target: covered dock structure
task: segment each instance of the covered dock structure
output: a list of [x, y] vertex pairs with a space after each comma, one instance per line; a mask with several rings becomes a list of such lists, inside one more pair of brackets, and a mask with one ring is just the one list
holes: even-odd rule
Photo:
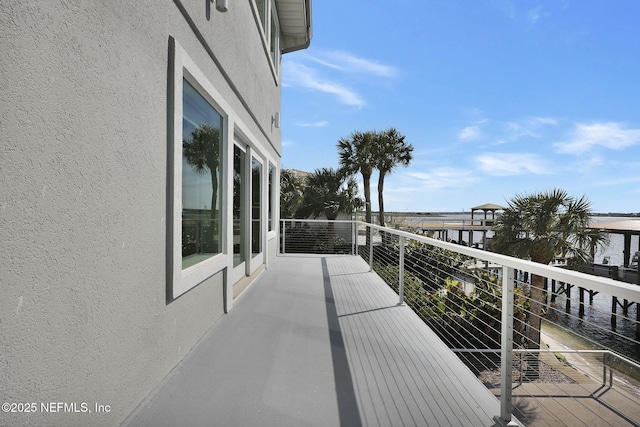
[[[471, 218], [472, 224], [474, 219], [474, 213], [477, 211], [484, 211], [484, 221], [483, 225], [491, 225], [495, 219], [496, 210], [497, 211], [506, 209], [503, 206], [495, 204], [488, 203], [482, 205], [471, 208]], [[487, 216], [488, 212], [491, 212], [491, 219], [489, 224], [487, 224], [487, 220], [488, 220]]]
[[625, 220], [606, 222], [593, 224], [593, 226], [612, 234], [620, 234], [624, 236], [624, 246], [623, 253], [624, 267], [630, 267], [635, 259], [635, 265], [637, 268], [638, 260], [638, 255], [640, 251], [640, 237], [638, 240], [638, 246], [633, 256], [631, 245], [632, 236], [640, 236], [640, 219], [631, 219]]
[[590, 273], [602, 276], [606, 276], [629, 283], [640, 284], [640, 271], [639, 267], [640, 249], [640, 237], [638, 237], [637, 247], [632, 249], [632, 236], [640, 236], [640, 219], [629, 219], [606, 222], [596, 222], [592, 224], [592, 227], [600, 229], [611, 234], [615, 234], [622, 235], [624, 239], [623, 244], [623, 260], [622, 265], [610, 265], [608, 257], [603, 258], [602, 263], [594, 263]]

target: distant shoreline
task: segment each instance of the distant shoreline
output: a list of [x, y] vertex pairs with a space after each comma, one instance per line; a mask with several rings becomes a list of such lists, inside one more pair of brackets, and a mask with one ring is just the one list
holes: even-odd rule
[[[385, 215], [421, 216], [432, 216], [459, 215], [470, 215], [472, 211], [461, 211], [453, 212], [455, 211], [447, 212], [449, 211], [437, 212], [429, 212], [397, 211], [385, 212]], [[609, 213], [593, 213], [592, 216], [597, 217], [619, 217], [640, 218], [640, 212], [636, 213], [621, 213], [611, 212]], [[372, 215], [378, 215], [380, 211], [372, 211]], [[481, 211], [476, 211], [479, 216]]]

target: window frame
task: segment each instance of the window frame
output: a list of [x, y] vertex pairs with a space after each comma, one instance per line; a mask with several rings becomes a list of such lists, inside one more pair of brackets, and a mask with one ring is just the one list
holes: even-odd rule
[[[169, 36], [169, 55], [167, 105], [167, 176], [166, 265], [166, 287], [167, 303], [171, 301], [215, 275], [222, 273], [224, 278], [225, 310], [233, 305], [232, 283], [229, 283], [228, 274], [233, 273], [233, 154], [236, 141], [242, 141], [241, 147], [246, 146], [246, 153], [255, 157], [263, 164], [262, 188], [263, 205], [267, 189], [266, 184], [265, 165], [271, 164], [279, 165], [279, 158], [274, 158], [262, 140], [256, 136], [200, 69], [195, 62], [172, 36]], [[182, 151], [183, 81], [184, 77], [216, 110], [223, 118], [221, 165], [221, 179], [218, 185], [222, 187], [221, 221], [222, 233], [221, 244], [222, 252], [182, 271]], [[250, 256], [245, 260], [247, 267], [247, 276], [256, 270], [255, 260]], [[262, 235], [262, 256], [266, 259], [267, 228], [264, 224]], [[266, 210], [263, 206], [262, 221], [266, 225]]]
[[[228, 187], [228, 158], [230, 125], [229, 113], [231, 109], [222, 96], [175, 39], [170, 38], [170, 56], [173, 63], [170, 69], [169, 83], [170, 85], [168, 110], [171, 117], [168, 122], [169, 130], [168, 166], [169, 170], [168, 185], [168, 204], [167, 239], [168, 298], [173, 300], [227, 267], [228, 239], [227, 225], [228, 219], [228, 201], [223, 189]], [[221, 251], [211, 257], [185, 269], [182, 269], [182, 158], [183, 78], [222, 116], [221, 147], [220, 180], [218, 184], [223, 190], [223, 195], [220, 206]]]
[[282, 57], [282, 52], [280, 46], [281, 40], [279, 18], [274, 0], [263, 0], [265, 4], [264, 16], [260, 16], [260, 11], [255, 0], [250, 0], [257, 26], [262, 40], [264, 51], [277, 83], [280, 75], [280, 68]]
[[[189, 219], [191, 223], [195, 222], [195, 230], [200, 229], [201, 234], [196, 231], [196, 235], [202, 234], [202, 220], [213, 219], [209, 226], [212, 240], [209, 242], [201, 235], [196, 240], [196, 253], [184, 258], [185, 243], [183, 239], [182, 244], [182, 270], [187, 269], [223, 252], [222, 241], [223, 224], [221, 222], [223, 200], [222, 195], [223, 188], [219, 184], [222, 180], [222, 154], [223, 146], [222, 141], [224, 133], [224, 119], [217, 109], [213, 107], [200, 90], [194, 87], [188, 77], [183, 77], [183, 86], [182, 159], [182, 179], [181, 183], [182, 197], [182, 240], [185, 235], [186, 210], [197, 211], [196, 217]], [[196, 117], [185, 117], [186, 112], [183, 107], [188, 103], [187, 92], [193, 96], [189, 98], [195, 114], [211, 115], [214, 121], [206, 124], [213, 125], [218, 129], [217, 154], [217, 161], [215, 165], [206, 164], [208, 169], [204, 172], [194, 172], [192, 167], [185, 165], [185, 121], [190, 122], [191, 126], [200, 127], [203, 123], [191, 121]], [[213, 195], [205, 202], [216, 202], [210, 208], [206, 219], [202, 218], [202, 204], [205, 200], [200, 200], [201, 191], [209, 192], [211, 188], [211, 181], [215, 173], [217, 195]], [[185, 175], [189, 175], [186, 182], [197, 183], [195, 194], [192, 190], [192, 195], [197, 196], [197, 201], [194, 206], [194, 200], [190, 200], [190, 206], [185, 206]], [[206, 243], [214, 245], [213, 251], [198, 252], [197, 247], [203, 248]], [[202, 183], [202, 178], [209, 175], [209, 179]], [[185, 260], [189, 266], [185, 268]], [[198, 105], [202, 108], [198, 110]], [[211, 170], [212, 165], [215, 169]]]
[[[247, 188], [249, 180], [248, 174], [250, 174], [247, 165], [248, 147], [236, 140], [233, 145], [233, 172], [234, 176], [233, 189], [233, 202], [232, 213], [233, 227], [236, 227], [235, 220], [236, 186], [235, 176], [236, 170], [236, 162], [235, 155], [237, 149], [242, 155], [239, 166], [240, 168], [241, 179], [238, 197], [239, 195], [239, 233], [238, 237], [240, 242], [238, 262], [236, 264], [236, 257], [235, 246], [233, 249], [233, 257], [232, 268], [235, 269], [247, 261], [246, 247], [249, 244], [247, 236], [249, 232], [247, 229], [247, 209], [246, 209], [248, 198], [247, 193], [250, 193], [250, 189]], [[235, 237], [236, 239], [235, 228], [232, 232], [233, 245], [235, 245]]]
[[[250, 174], [251, 174], [249, 190], [251, 194], [250, 213], [250, 256], [252, 259], [264, 253], [264, 243], [267, 235], [264, 232], [266, 219], [265, 216], [265, 198], [264, 189], [265, 159], [253, 152], [250, 158]], [[258, 173], [254, 173], [254, 168], [257, 164], [258, 169]], [[254, 200], [257, 191], [258, 200]]]
[[273, 163], [269, 162], [268, 167], [268, 171], [267, 210], [267, 232], [270, 233], [275, 231], [275, 221], [276, 203], [275, 199], [276, 173], [276, 167]]

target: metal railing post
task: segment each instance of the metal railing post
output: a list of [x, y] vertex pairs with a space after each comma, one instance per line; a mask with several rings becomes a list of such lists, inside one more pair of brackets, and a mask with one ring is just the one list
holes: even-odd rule
[[285, 240], [286, 238], [286, 221], [284, 220], [282, 220], [282, 253], [285, 254], [286, 252]]
[[613, 354], [611, 353], [609, 353], [609, 360], [608, 358], [609, 364], [609, 387], [612, 388], [613, 388], [614, 384], [613, 383]]
[[609, 352], [603, 354], [603, 386], [606, 386], [607, 368], [609, 373], [609, 388], [613, 388], [613, 372], [612, 368], [613, 364], [613, 354]]
[[506, 426], [518, 426], [512, 419], [512, 387], [513, 341], [513, 325], [514, 303], [514, 291], [515, 269], [503, 265], [502, 280], [502, 307], [501, 330], [501, 381], [500, 404], [500, 415], [493, 418], [499, 425]]
[[398, 291], [399, 296], [399, 300], [398, 305], [404, 305], [404, 264], [405, 242], [405, 236], [399, 236], [399, 293]]
[[351, 223], [352, 227], [352, 241], [351, 248], [352, 252], [350, 252], [354, 255], [358, 255], [357, 247], [358, 249], [358, 242], [357, 225], [354, 221]]
[[369, 257], [370, 271], [373, 271], [373, 228], [369, 226], [367, 226], [369, 234]]

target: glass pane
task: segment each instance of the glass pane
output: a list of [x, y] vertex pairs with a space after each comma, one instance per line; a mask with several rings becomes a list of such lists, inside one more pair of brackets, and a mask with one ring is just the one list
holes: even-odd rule
[[254, 158], [252, 160], [252, 233], [251, 237], [252, 247], [252, 254], [254, 255], [261, 252], [261, 187], [262, 165], [259, 161]]
[[260, 18], [263, 30], [267, 29], [266, 28], [266, 24], [265, 20], [266, 14], [266, 0], [256, 0], [256, 4]]
[[182, 196], [182, 269], [190, 267], [221, 252], [222, 228], [220, 222], [221, 189], [219, 184], [221, 180], [220, 164], [222, 145], [222, 116], [184, 79], [183, 84], [183, 117]]
[[274, 229], [273, 224], [273, 215], [274, 189], [275, 169], [273, 165], [269, 165], [268, 200], [268, 231], [272, 231]]
[[233, 245], [234, 261], [233, 266], [235, 267], [245, 260], [244, 239], [244, 229], [246, 228], [244, 224], [245, 212], [244, 192], [245, 158], [245, 152], [238, 147], [234, 145], [234, 155], [233, 212]]
[[277, 48], [278, 34], [278, 30], [273, 13], [272, 12], [271, 19], [270, 45], [270, 50], [272, 61], [275, 67], [277, 67]]

